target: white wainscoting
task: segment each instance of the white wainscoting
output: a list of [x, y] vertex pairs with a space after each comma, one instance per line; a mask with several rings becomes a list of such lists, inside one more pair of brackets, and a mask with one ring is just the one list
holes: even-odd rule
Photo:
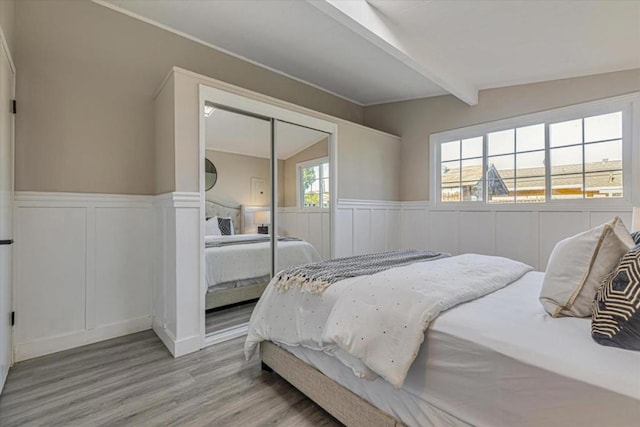
[[15, 196], [15, 222], [14, 309], [16, 316], [14, 334], [14, 360], [19, 361], [151, 328], [152, 252], [154, 245], [154, 220], [151, 196], [24, 192], [17, 192]]
[[297, 237], [307, 241], [313, 245], [323, 259], [329, 259], [331, 254], [330, 237], [331, 233], [330, 228], [330, 214], [328, 210], [309, 210], [299, 209], [295, 207], [278, 208], [278, 235]]
[[400, 202], [363, 200], [339, 199], [337, 207], [336, 230], [336, 257], [355, 255], [399, 249], [401, 242], [400, 234], [401, 206]]
[[545, 269], [552, 250], [557, 242], [572, 235], [610, 220], [615, 216], [619, 216], [625, 224], [630, 225], [631, 217], [631, 208], [602, 208], [582, 209], [572, 208], [560, 209], [540, 208], [532, 210], [502, 208], [498, 209], [458, 210], [432, 209], [428, 202], [401, 202], [401, 248], [421, 248], [457, 254], [470, 252], [483, 254], [504, 256], [524, 262], [542, 271]]

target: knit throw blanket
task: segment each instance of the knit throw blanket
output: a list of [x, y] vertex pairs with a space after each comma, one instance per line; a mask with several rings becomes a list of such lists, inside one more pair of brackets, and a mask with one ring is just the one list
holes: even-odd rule
[[349, 278], [370, 275], [394, 268], [403, 266], [418, 262], [429, 261], [449, 257], [450, 254], [416, 250], [407, 250], [405, 251], [394, 251], [334, 259], [326, 261], [295, 266], [281, 271], [275, 276], [275, 286], [278, 291], [285, 292], [294, 286], [298, 286], [302, 291], [314, 294], [320, 294], [333, 283]]
[[[212, 248], [229, 246], [236, 245], [253, 244], [266, 242], [270, 242], [270, 238], [269, 234], [264, 236], [248, 239], [233, 240], [209, 241], [205, 243], [205, 248]], [[278, 242], [285, 242], [302, 241], [301, 239], [292, 237], [278, 237]]]

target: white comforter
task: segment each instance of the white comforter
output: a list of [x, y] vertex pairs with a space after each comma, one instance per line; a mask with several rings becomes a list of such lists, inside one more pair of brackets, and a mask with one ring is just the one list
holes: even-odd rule
[[269, 340], [292, 346], [300, 345], [332, 355], [351, 368], [358, 377], [374, 378], [376, 373], [396, 387], [400, 388], [424, 338], [424, 331], [432, 320], [441, 312], [461, 303], [480, 297], [510, 284], [532, 269], [530, 266], [505, 258], [468, 254], [391, 269], [377, 274], [344, 280], [333, 284], [321, 296], [304, 293], [297, 287], [283, 293], [276, 291], [273, 281], [263, 295], [253, 312], [245, 345], [245, 356], [251, 357], [260, 341]]
[[[209, 248], [205, 249], [206, 277], [208, 289], [222, 283], [243, 280], [270, 275], [270, 241], [258, 243], [242, 244]], [[277, 245], [278, 257], [278, 270], [297, 265], [320, 261], [320, 256], [313, 246], [305, 241], [279, 241]], [[205, 242], [214, 241], [238, 241], [249, 240], [265, 236], [258, 234], [244, 234], [228, 236], [205, 236]]]

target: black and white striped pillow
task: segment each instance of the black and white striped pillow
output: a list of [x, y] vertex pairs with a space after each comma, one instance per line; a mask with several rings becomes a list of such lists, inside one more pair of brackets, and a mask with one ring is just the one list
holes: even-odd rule
[[640, 231], [636, 231], [632, 233], [631, 234], [631, 235], [636, 245], [640, 244]]
[[218, 226], [222, 235], [233, 235], [234, 233], [233, 223], [231, 218], [222, 218], [218, 217]]

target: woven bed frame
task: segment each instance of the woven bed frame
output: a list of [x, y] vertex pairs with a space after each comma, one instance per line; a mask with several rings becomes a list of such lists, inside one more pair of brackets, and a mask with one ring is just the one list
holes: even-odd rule
[[403, 423], [369, 403], [360, 397], [285, 350], [268, 341], [264, 341], [260, 344], [263, 370], [275, 372], [345, 425], [349, 427], [407, 427]]

